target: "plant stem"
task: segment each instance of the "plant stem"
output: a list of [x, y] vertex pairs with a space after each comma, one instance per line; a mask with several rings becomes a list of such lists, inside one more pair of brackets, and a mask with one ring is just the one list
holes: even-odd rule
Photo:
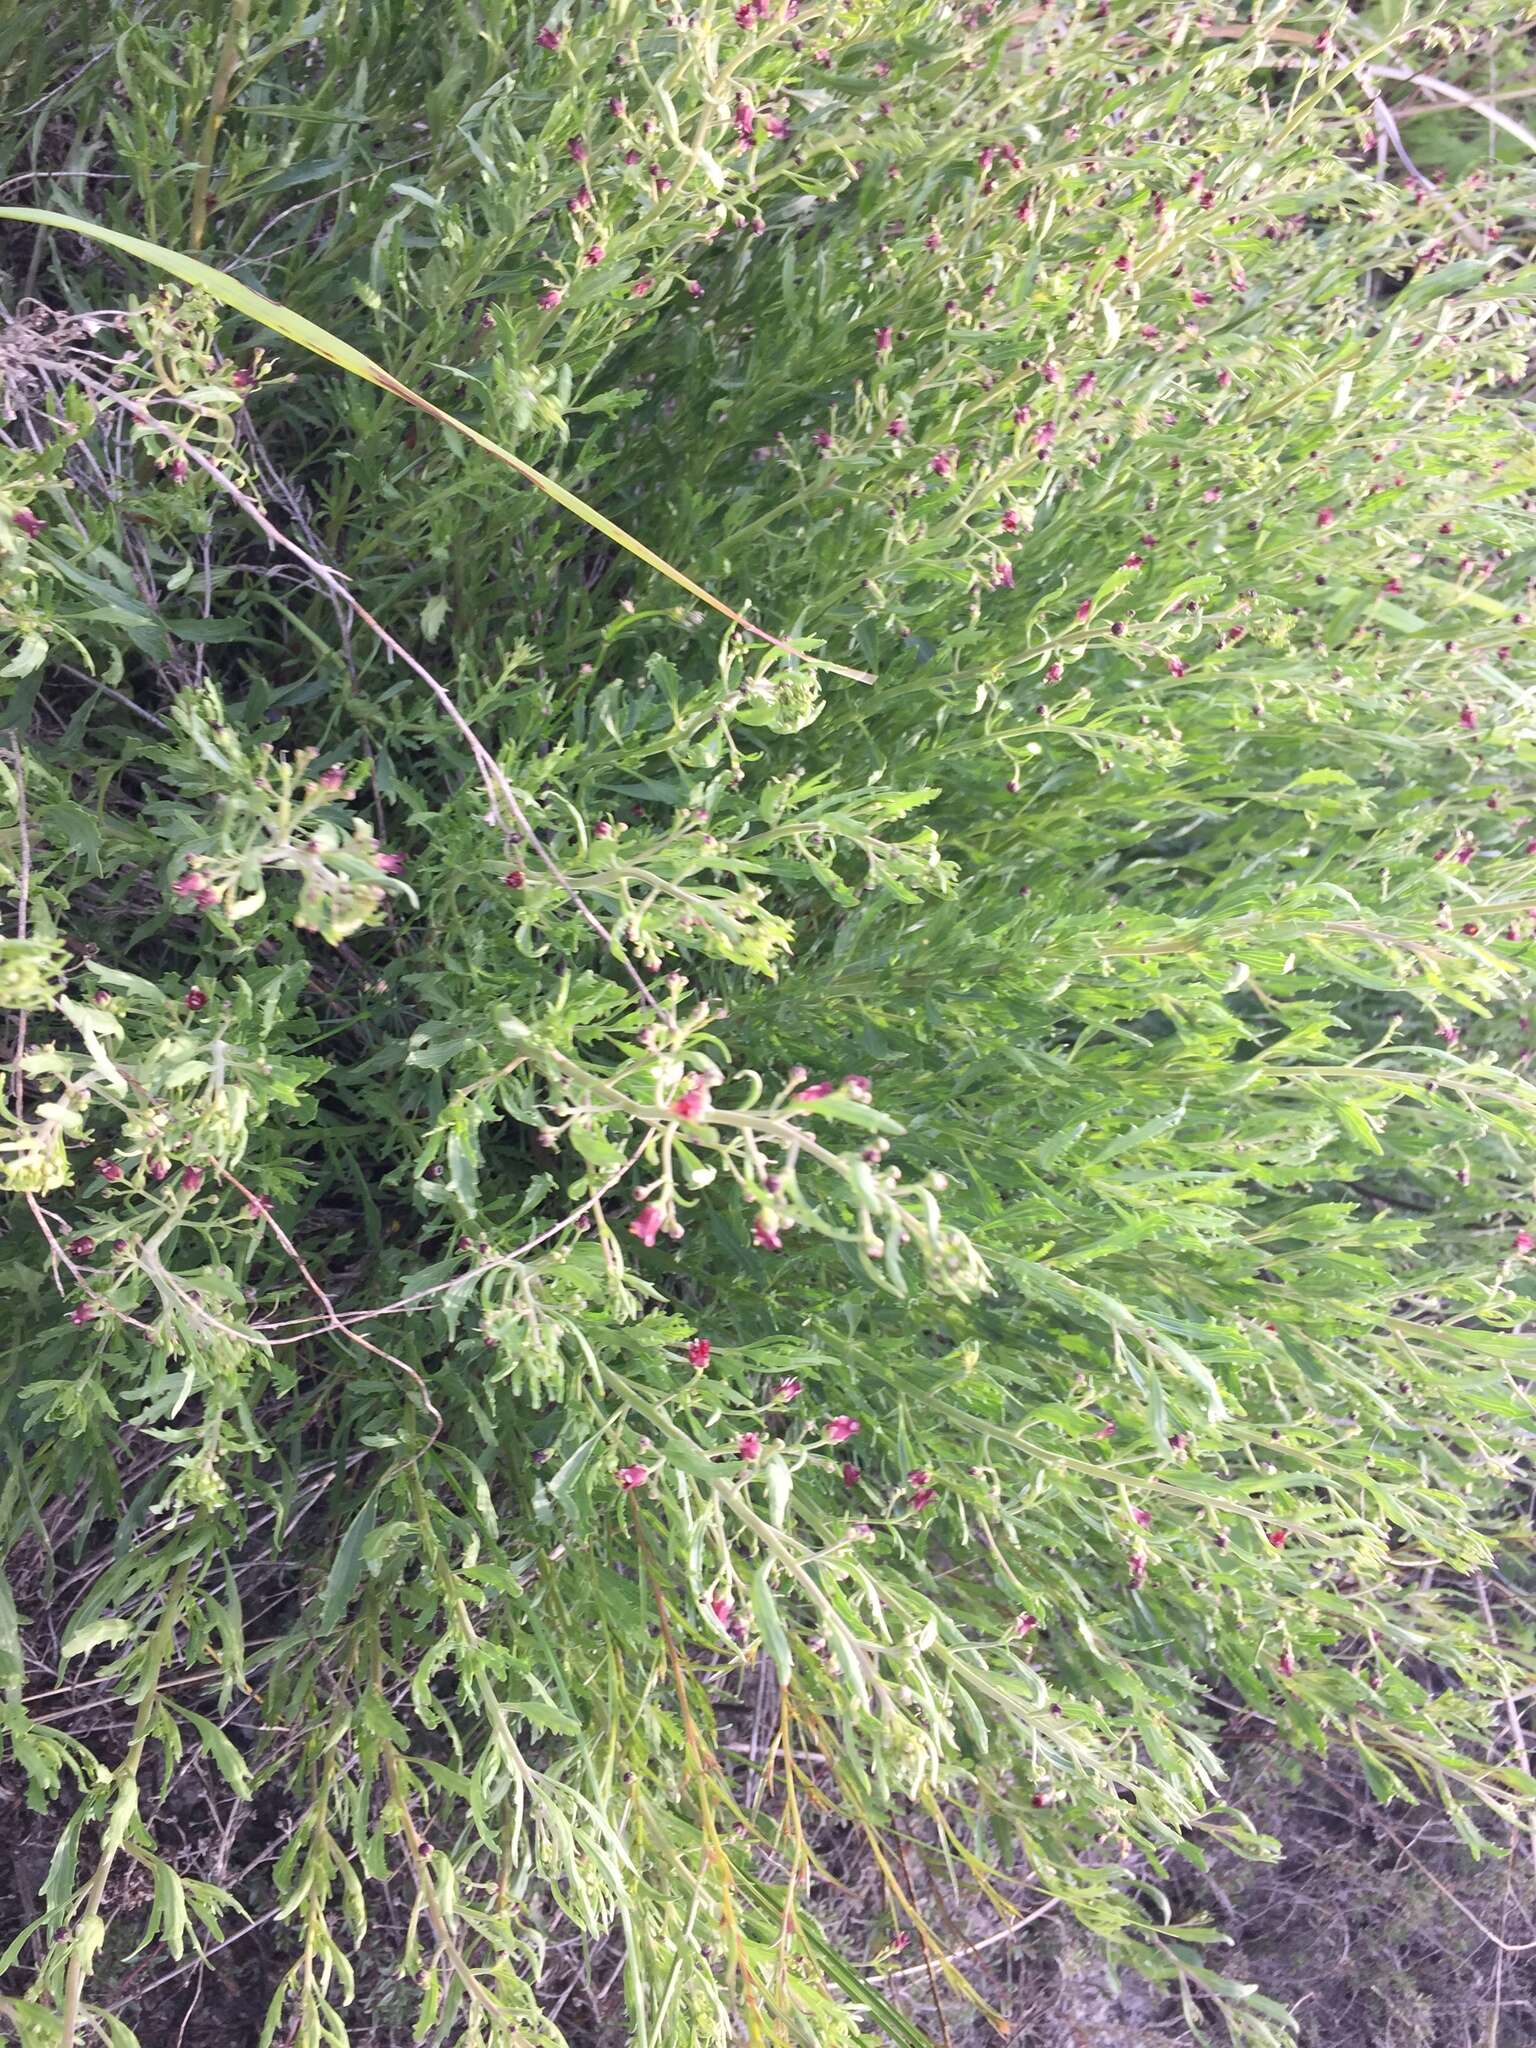
[[230, 0], [229, 12], [209, 99], [190, 205], [189, 246], [195, 252], [203, 246], [209, 208], [209, 190], [217, 142], [240, 54], [240, 45], [248, 25], [249, 0]]

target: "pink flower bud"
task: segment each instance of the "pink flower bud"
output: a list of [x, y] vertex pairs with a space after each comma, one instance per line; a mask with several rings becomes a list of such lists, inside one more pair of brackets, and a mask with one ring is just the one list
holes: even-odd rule
[[617, 1482], [622, 1490], [632, 1491], [644, 1486], [650, 1477], [649, 1468], [641, 1464], [632, 1464], [618, 1469], [616, 1476]]

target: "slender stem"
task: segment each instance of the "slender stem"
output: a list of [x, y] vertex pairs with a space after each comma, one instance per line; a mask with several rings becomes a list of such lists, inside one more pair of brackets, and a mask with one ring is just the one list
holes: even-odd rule
[[189, 245], [194, 252], [202, 247], [207, 223], [210, 184], [217, 142], [240, 54], [240, 46], [248, 24], [249, 0], [230, 0], [229, 13], [210, 95], [190, 204]]

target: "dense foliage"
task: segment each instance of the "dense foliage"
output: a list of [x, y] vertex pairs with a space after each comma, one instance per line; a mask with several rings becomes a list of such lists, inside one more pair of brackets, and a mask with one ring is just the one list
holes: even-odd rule
[[[1286, 2016], [1221, 1975], [1219, 1946], [1168, 1903], [1211, 1847], [1271, 1850], [1223, 1794], [1222, 1733], [1239, 1713], [1303, 1750], [1347, 1750], [1379, 1797], [1428, 1792], [1497, 1847], [1534, 1792], [1509, 1724], [1533, 1672], [1525, 1596], [1536, 1167], [1522, 999], [1536, 954], [1528, 234], [1531, 156], [1505, 129], [1431, 185], [1377, 95], [1395, 74], [1493, 62], [1474, 9], [1237, 10], [748, 0], [738, 8], [253, 0], [189, 7], [19, 5], [0, 29], [9, 201], [73, 214], [206, 259], [320, 325], [589, 502], [799, 652], [731, 627], [442, 424], [82, 235], [0, 223], [0, 577], [6, 1085], [0, 1732], [51, 1843], [0, 2006], [26, 2044], [134, 2038], [123, 1973], [268, 1924], [267, 2042], [562, 2040], [540, 1986], [550, 1944], [620, 1932], [630, 2029], [647, 2046], [924, 2038], [902, 2000], [966, 1978], [945, 1897], [1064, 1903], [1104, 1945], [1182, 1995], [1190, 2022], [1273, 2042]], [[834, 1819], [879, 1867], [882, 1919], [832, 1940], [838, 1886], [816, 1844]]]

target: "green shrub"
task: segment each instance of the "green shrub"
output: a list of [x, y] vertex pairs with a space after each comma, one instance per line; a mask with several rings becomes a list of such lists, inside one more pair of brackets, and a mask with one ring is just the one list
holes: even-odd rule
[[[340, 338], [578, 495], [799, 652], [731, 628], [441, 424], [73, 234], [5, 222], [0, 577], [7, 1014], [4, 1431], [17, 1450], [0, 1498], [0, 1728], [53, 1842], [41, 1898], [21, 1899], [7, 2014], [26, 2043], [132, 2036], [135, 1954], [167, 1966], [263, 1917], [274, 1960], [264, 2042], [345, 2043], [355, 1968], [403, 1974], [427, 2039], [559, 2041], [537, 1991], [550, 1942], [620, 1934], [629, 2026], [643, 2045], [921, 2039], [882, 1977], [899, 1946], [953, 1987], [965, 1978], [942, 1890], [1062, 1901], [1108, 1949], [1255, 2045], [1287, 2030], [1168, 1902], [1211, 1848], [1274, 1849], [1223, 1797], [1222, 1728], [1236, 1707], [1502, 1838], [1532, 1794], [1497, 1704], [1530, 1683], [1529, 1629], [1503, 1575], [1525, 1552], [1535, 1152], [1520, 1000], [1533, 964], [1532, 448], [1527, 394], [1529, 158], [1517, 136], [1440, 188], [1405, 168], [1371, 68], [1482, 64], [1478, 10], [1276, 8], [1259, 29], [1173, 7], [556, 8], [257, 0], [222, 8], [22, 6], [0, 32], [11, 176], [5, 195], [202, 255]], [[815, 1845], [829, 1817], [865, 1841], [887, 1906], [860, 1949], [821, 1932], [838, 1887]], [[162, 1824], [190, 1783], [206, 1822]]]

